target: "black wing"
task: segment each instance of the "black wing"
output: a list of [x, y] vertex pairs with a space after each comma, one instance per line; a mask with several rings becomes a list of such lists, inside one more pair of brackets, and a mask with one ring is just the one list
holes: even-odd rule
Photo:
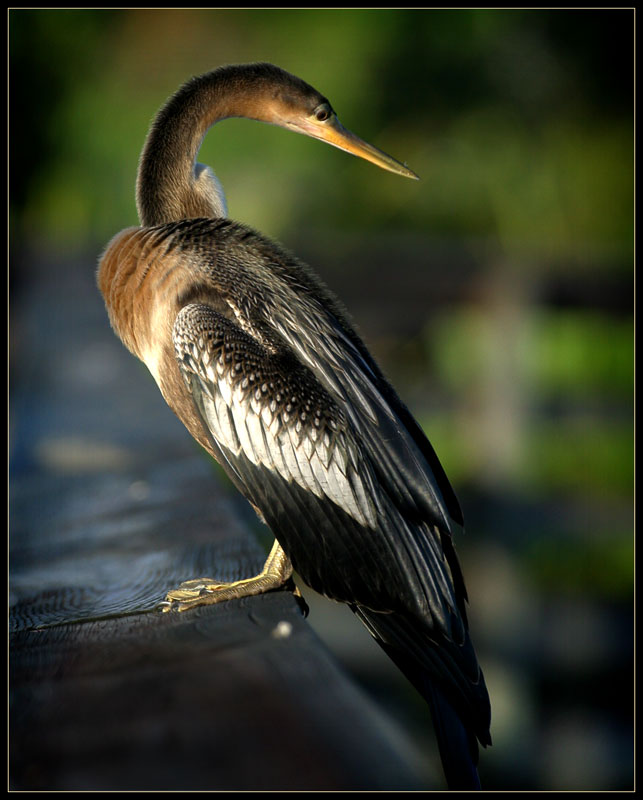
[[485, 744], [489, 742], [489, 704], [484, 682], [468, 634], [465, 606], [466, 592], [450, 534], [462, 521], [457, 501], [428, 441], [352, 331], [329, 308], [310, 293], [299, 293], [278, 304], [263, 303], [261, 323], [271, 330], [269, 342], [256, 334], [256, 324], [221, 313], [206, 301], [191, 303], [181, 310], [174, 326], [175, 355], [211, 441], [211, 449], [237, 486], [263, 516], [305, 582], [324, 595], [350, 604], [377, 640], [425, 696], [439, 717], [441, 704], [425, 684], [427, 677], [436, 681], [465, 724]]
[[[371, 431], [361, 432], [354, 408], [326, 388], [304, 362], [287, 349], [273, 353], [233, 322], [204, 304], [190, 304], [180, 311], [174, 326], [175, 351], [184, 377], [219, 458], [239, 488], [260, 511], [307, 584], [334, 599], [384, 611], [412, 609], [449, 634], [463, 640], [458, 593], [438, 535], [426, 524], [421, 536], [416, 529], [423, 510], [398, 476], [391, 501], [381, 474], [392, 466], [383, 462], [386, 451]], [[400, 514], [399, 505], [404, 505], [407, 515]]]

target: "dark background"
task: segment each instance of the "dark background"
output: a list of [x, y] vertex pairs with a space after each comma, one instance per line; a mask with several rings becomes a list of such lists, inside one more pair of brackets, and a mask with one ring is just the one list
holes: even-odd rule
[[[468, 533], [457, 543], [469, 588], [472, 630], [492, 698], [494, 747], [483, 754], [481, 772], [486, 789], [627, 789], [633, 786], [633, 10], [153, 10], [55, 11], [11, 10], [9, 14], [10, 164], [10, 300], [19, 309], [42, 257], [61, 265], [84, 259], [90, 273], [110, 236], [137, 221], [133, 195], [137, 161], [149, 122], [161, 103], [187, 78], [223, 63], [268, 60], [298, 75], [328, 96], [345, 126], [410, 166], [422, 179], [410, 182], [306, 138], [241, 120], [229, 120], [208, 135], [198, 160], [213, 166], [227, 193], [230, 216], [280, 240], [315, 267], [348, 307], [373, 352], [428, 433], [462, 502]], [[347, 613], [306, 593], [312, 607], [311, 622], [355, 676], [423, 746], [426, 720], [417, 698]], [[59, 470], [83, 470], [87, 462], [70, 455], [79, 438], [71, 423], [52, 444], [31, 433], [32, 463]], [[23, 455], [29, 423], [22, 406], [10, 419], [11, 452]], [[10, 354], [20, 331], [10, 326]], [[13, 382], [21, 371], [11, 362]]]

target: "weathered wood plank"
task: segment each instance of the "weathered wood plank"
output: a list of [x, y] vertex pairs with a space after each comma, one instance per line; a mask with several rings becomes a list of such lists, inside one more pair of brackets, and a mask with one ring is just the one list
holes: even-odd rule
[[265, 551], [240, 522], [238, 504], [229, 501], [203, 459], [194, 457], [113, 475], [55, 476], [26, 482], [25, 486], [14, 487], [12, 506], [11, 586], [13, 603], [11, 621], [14, 631], [119, 614], [152, 611], [168, 590], [186, 579], [208, 575], [230, 581], [258, 572], [265, 559]]
[[180, 614], [137, 615], [17, 633], [12, 643], [12, 788], [20, 789], [98, 790], [103, 789], [298, 790], [405, 789], [420, 787], [403, 755], [394, 753], [383, 720], [344, 677], [316, 639], [289, 592], [280, 592]]

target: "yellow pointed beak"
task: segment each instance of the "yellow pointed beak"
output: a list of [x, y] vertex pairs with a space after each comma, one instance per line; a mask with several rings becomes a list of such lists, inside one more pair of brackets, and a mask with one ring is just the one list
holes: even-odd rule
[[419, 176], [406, 166], [377, 148], [364, 141], [350, 131], [343, 127], [335, 115], [322, 122], [309, 120], [297, 126], [299, 131], [368, 161], [383, 169], [408, 178], [418, 180]]

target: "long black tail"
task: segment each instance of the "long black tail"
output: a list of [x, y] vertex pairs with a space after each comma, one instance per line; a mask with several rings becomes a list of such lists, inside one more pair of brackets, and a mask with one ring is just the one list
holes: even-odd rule
[[440, 646], [428, 639], [425, 633], [409, 618], [396, 614], [381, 614], [358, 607], [351, 607], [378, 643], [426, 700], [431, 712], [441, 759], [448, 787], [452, 790], [479, 790], [481, 786], [477, 771], [478, 757], [478, 741], [485, 746], [492, 743], [489, 733], [490, 705], [484, 679], [469, 639], [461, 646], [446, 641]]
[[481, 786], [477, 770], [478, 758], [478, 747], [476, 739], [465, 727], [453, 707], [431, 681], [426, 680], [426, 689], [422, 693], [429, 705], [434, 725], [439, 750], [447, 785], [450, 790], [480, 790]]

